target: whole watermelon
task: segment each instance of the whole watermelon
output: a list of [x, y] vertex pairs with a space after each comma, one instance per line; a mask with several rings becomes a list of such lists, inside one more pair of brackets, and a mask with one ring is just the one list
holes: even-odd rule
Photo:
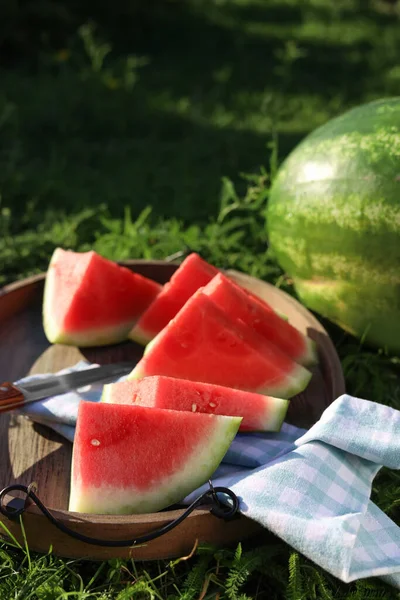
[[310, 134], [295, 148], [282, 165], [273, 184], [267, 210], [267, 223], [269, 242], [282, 268], [293, 278], [296, 291], [304, 304], [370, 344], [396, 352], [400, 351], [400, 97], [379, 100], [357, 107], [330, 121]]

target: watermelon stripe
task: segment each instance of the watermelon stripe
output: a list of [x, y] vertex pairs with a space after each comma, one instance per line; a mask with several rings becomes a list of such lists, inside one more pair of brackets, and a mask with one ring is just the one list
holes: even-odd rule
[[391, 98], [365, 104], [343, 114], [317, 129], [295, 148], [282, 165], [271, 189], [267, 211], [267, 222], [269, 243], [281, 266], [293, 278], [299, 298], [308, 306], [356, 335], [362, 335], [364, 341], [398, 351], [400, 346], [397, 324], [399, 319], [396, 307], [400, 301], [400, 98]]
[[[367, 336], [370, 341], [379, 347], [385, 348], [390, 351], [396, 351], [400, 337], [400, 295], [397, 288], [391, 285], [386, 287], [379, 284], [362, 285], [345, 281], [333, 280], [308, 281], [295, 278], [295, 285], [307, 305], [312, 309], [317, 310], [348, 332], [360, 338]], [[360, 294], [364, 299], [362, 310], [360, 310]]]
[[[353, 257], [340, 246], [330, 248], [322, 248], [315, 237], [315, 246], [319, 249], [311, 254], [307, 254], [305, 242], [297, 241], [292, 237], [285, 237], [279, 235], [280, 227], [270, 238], [271, 244], [275, 244], [278, 237], [280, 248], [277, 253], [279, 260], [287, 266], [287, 270], [292, 272], [295, 268], [297, 276], [305, 279], [322, 277], [326, 279], [332, 279], [356, 281], [367, 284], [372, 281], [383, 284], [400, 285], [400, 268], [389, 258], [380, 262], [369, 260], [367, 256], [357, 254]], [[390, 243], [390, 236], [385, 240]], [[371, 244], [375, 241], [371, 239]]]
[[[318, 245], [318, 251], [337, 249], [357, 255], [357, 248], [362, 249], [368, 257], [376, 262], [389, 259], [383, 249], [389, 244], [397, 240], [400, 223], [400, 203], [388, 203], [387, 197], [397, 197], [400, 192], [400, 181], [395, 181], [379, 186], [375, 182], [358, 180], [348, 181], [335, 180], [312, 182], [305, 184], [300, 184], [294, 188], [285, 186], [278, 192], [285, 197], [284, 203], [271, 200], [268, 211], [268, 222], [270, 233], [277, 237], [283, 235], [284, 239], [291, 237], [290, 232], [307, 231], [307, 236], [296, 236], [300, 240], [313, 239]], [[359, 235], [365, 230], [369, 231], [367, 237]], [[399, 252], [397, 242], [392, 249]], [[386, 246], [382, 245], [386, 238]]]

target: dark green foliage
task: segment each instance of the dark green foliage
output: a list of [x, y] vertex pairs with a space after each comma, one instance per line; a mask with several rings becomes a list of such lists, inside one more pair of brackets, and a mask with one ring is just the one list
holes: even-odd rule
[[7, 26], [7, 36], [15, 37], [17, 48], [1, 71], [0, 114], [0, 188], [3, 204], [21, 219], [30, 205], [41, 222], [45, 212], [63, 209], [70, 214], [81, 208], [107, 205], [113, 217], [121, 218], [125, 206], [131, 206], [133, 220], [147, 206], [152, 206], [154, 215], [206, 222], [217, 211], [221, 177], [227, 176], [244, 191], [238, 172], [256, 172], [260, 165], [267, 165], [270, 152], [266, 145], [275, 132], [279, 135], [281, 159], [304, 134], [350, 106], [384, 95], [400, 93], [398, 19], [377, 9], [377, 2], [322, 0], [254, 0], [240, 1], [154, 0], [150, 2], [119, 0], [109, 10], [107, 2], [47, 0], [36, 1], [14, 0], [2, 4], [15, 6], [12, 28]]
[[8, 599], [63, 600], [69, 598], [80, 600], [261, 600], [373, 600], [398, 600], [400, 594], [377, 580], [361, 580], [349, 585], [341, 583], [280, 542], [276, 540], [267, 545], [259, 545], [252, 549], [244, 549], [240, 544], [234, 549], [216, 550], [210, 547], [200, 547], [192, 558], [147, 563], [119, 560], [112, 560], [101, 564], [59, 559], [50, 555], [41, 556], [21, 550], [16, 551], [7, 546], [0, 551], [2, 560], [0, 567], [0, 598]]
[[302, 600], [303, 596], [303, 582], [302, 577], [300, 571], [300, 555], [296, 552], [291, 552], [289, 559], [289, 581], [287, 590], [287, 594], [288, 600]]
[[[337, 0], [151, 0], [117, 0], [111, 5], [103, 1], [11, 0], [0, 8], [1, 89], [0, 94], [0, 285], [45, 269], [56, 245], [82, 250], [93, 248], [112, 259], [180, 257], [191, 248], [218, 266], [239, 269], [271, 282], [293, 294], [293, 288], [268, 251], [264, 217], [270, 182], [280, 161], [304, 134], [346, 108], [384, 95], [400, 95], [398, 10], [385, 1]], [[399, 600], [399, 593], [378, 580], [362, 580], [346, 586], [275, 538], [266, 534], [261, 540], [228, 549], [199, 548], [192, 558], [146, 563], [116, 560], [104, 563], [64, 560], [51, 555], [40, 556], [9, 544], [0, 545], [0, 600], [131, 600], [370, 600], [381, 598]], [[369, 349], [324, 320], [340, 354], [349, 393], [400, 408], [399, 359]], [[400, 523], [399, 472], [382, 469], [374, 483], [372, 498], [395, 522]]]

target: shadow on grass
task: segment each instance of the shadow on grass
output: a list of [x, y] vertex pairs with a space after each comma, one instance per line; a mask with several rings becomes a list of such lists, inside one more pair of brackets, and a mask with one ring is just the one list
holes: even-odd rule
[[[382, 27], [397, 29], [395, 19], [378, 12], [360, 1], [349, 1], [347, 8], [335, 9], [335, 3], [329, 2], [316, 5], [303, 1], [287, 4], [266, 1], [262, 4], [250, 1], [222, 3], [181, 0], [174, 2], [153, 2], [149, 5], [136, 6], [131, 10], [111, 13], [106, 9], [98, 11], [97, 18], [104, 31], [111, 36], [113, 48], [119, 53], [138, 52], [150, 56], [153, 66], [144, 72], [144, 80], [154, 84], [161, 84], [173, 90], [176, 96], [189, 95], [208, 96], [218, 81], [224, 80], [222, 100], [240, 92], [261, 91], [267, 88], [278, 90], [289, 83], [291, 93], [314, 92], [328, 99], [333, 93], [341, 93], [350, 102], [360, 102], [371, 77], [369, 54], [380, 45]], [[291, 74], [290, 81], [284, 82], [279, 67], [280, 57], [288, 40], [297, 43], [304, 53]], [[82, 11], [82, 19], [89, 13]], [[211, 102], [216, 101], [211, 93]]]
[[111, 11], [108, 3], [87, 1], [73, 7], [53, 45], [67, 44], [68, 35], [89, 18], [99, 23], [99, 33], [112, 44], [114, 58], [131, 54], [148, 56], [149, 64], [140, 70], [140, 79], [132, 93], [108, 89], [98, 82], [83, 82], [71, 67], [50, 72], [40, 64], [33, 73], [20, 65], [3, 76], [3, 95], [13, 108], [16, 124], [10, 135], [2, 137], [4, 164], [0, 164], [0, 184], [4, 203], [13, 207], [13, 213], [22, 215], [30, 202], [38, 212], [59, 207], [69, 211], [105, 203], [114, 215], [121, 214], [124, 206], [129, 205], [135, 214], [150, 204], [155, 215], [180, 217], [186, 220], [204, 220], [216, 213], [222, 176], [238, 179], [238, 172], [256, 171], [260, 165], [268, 165], [269, 153], [267, 147], [273, 129], [279, 131], [280, 156], [285, 156], [306, 133], [335, 114], [374, 95], [383, 95], [380, 77], [387, 47], [380, 46], [380, 27], [393, 25], [391, 20], [354, 1], [344, 10], [334, 12], [331, 3], [311, 8], [309, 3], [299, 0], [297, 4], [224, 3], [187, 1], [141, 3], [118, 0]]
[[[9, 94], [17, 107], [20, 123], [17, 140], [9, 138], [10, 154], [17, 153], [16, 163], [6, 166], [0, 175], [5, 203], [9, 202], [15, 215], [23, 216], [29, 203], [32, 217], [47, 209], [73, 211], [106, 203], [113, 215], [122, 215], [125, 206], [131, 206], [135, 215], [149, 204], [153, 209], [153, 214], [165, 217], [175, 216], [185, 219], [206, 220], [217, 212], [222, 176], [238, 179], [237, 173], [255, 171], [269, 160], [268, 141], [272, 138], [268, 134], [211, 125], [206, 122], [197, 123], [189, 116], [176, 115], [161, 107], [151, 106], [150, 90], [137, 89], [132, 96], [66, 77], [57, 81], [39, 82], [35, 106], [29, 99], [28, 92], [33, 82], [25, 80], [16, 94], [15, 87]], [[293, 146], [303, 134], [288, 134], [281, 136], [281, 145]], [[76, 87], [73, 93], [67, 93], [75, 83]], [[45, 101], [51, 95], [51, 104]]]

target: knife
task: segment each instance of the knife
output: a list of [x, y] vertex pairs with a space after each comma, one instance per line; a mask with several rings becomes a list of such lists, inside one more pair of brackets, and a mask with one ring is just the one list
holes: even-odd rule
[[65, 393], [93, 383], [104, 383], [109, 382], [119, 376], [129, 373], [133, 367], [132, 363], [115, 363], [59, 375], [50, 375], [42, 379], [20, 384], [5, 382], [0, 384], [0, 413], [5, 412], [22, 407], [26, 404], [40, 400], [49, 397]]

